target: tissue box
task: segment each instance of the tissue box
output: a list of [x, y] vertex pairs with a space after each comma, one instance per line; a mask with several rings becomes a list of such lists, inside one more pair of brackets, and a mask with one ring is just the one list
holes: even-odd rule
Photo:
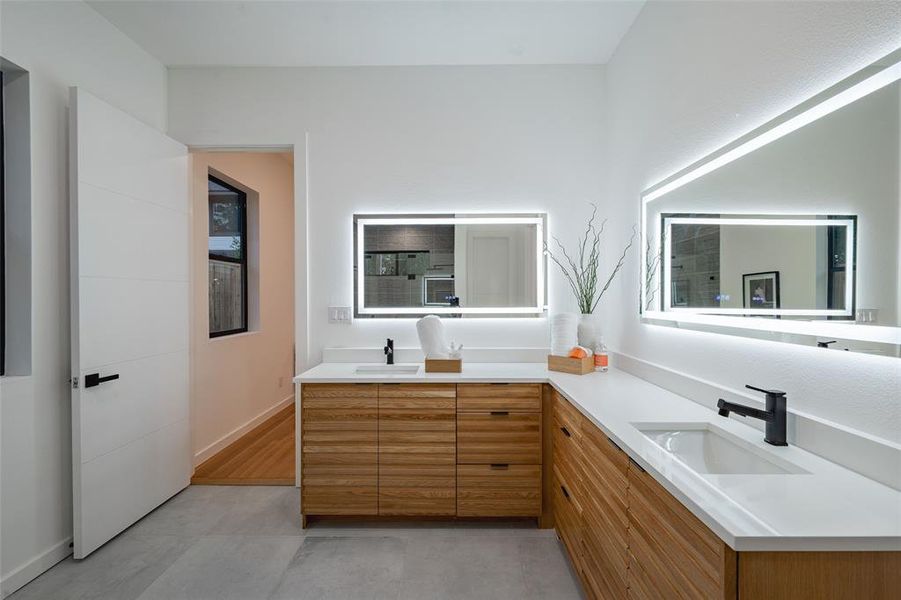
[[547, 366], [548, 370], [562, 372], [571, 374], [582, 375], [593, 372], [595, 369], [593, 356], [589, 356], [584, 358], [573, 358], [555, 355], [548, 355], [547, 360]]
[[458, 373], [462, 372], [462, 359], [437, 359], [425, 358], [425, 372], [444, 373]]

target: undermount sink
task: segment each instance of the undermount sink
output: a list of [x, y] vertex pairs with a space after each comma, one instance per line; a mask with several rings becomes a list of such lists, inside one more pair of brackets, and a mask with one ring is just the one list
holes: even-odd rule
[[800, 474], [807, 473], [803, 469], [778, 457], [769, 455], [765, 451], [742, 439], [710, 423], [634, 423], [635, 427], [648, 439], [696, 472], [703, 474]]
[[364, 366], [358, 366], [355, 371], [356, 374], [402, 374], [409, 375], [419, 373], [420, 365], [366, 365]]

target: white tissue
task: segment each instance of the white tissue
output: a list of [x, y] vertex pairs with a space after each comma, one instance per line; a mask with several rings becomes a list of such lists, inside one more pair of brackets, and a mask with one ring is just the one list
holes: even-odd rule
[[578, 344], [578, 328], [580, 316], [574, 313], [559, 313], [551, 316], [550, 320], [551, 338], [551, 354], [561, 356], [567, 356], [571, 349]]
[[446, 340], [444, 326], [440, 318], [434, 315], [428, 315], [418, 320], [416, 326], [423, 354], [426, 358], [446, 358], [450, 357], [452, 351], [451, 347]]

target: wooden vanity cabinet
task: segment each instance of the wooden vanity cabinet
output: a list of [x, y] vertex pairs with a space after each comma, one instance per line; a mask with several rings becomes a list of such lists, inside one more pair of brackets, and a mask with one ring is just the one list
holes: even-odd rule
[[901, 599], [901, 552], [735, 552], [682, 504], [561, 395], [553, 391], [552, 476], [555, 489], [551, 518], [590, 599], [776, 600], [867, 599]]
[[540, 516], [542, 511], [542, 443], [541, 410], [542, 384], [457, 384], [457, 515], [471, 517]]
[[303, 512], [307, 514], [328, 515], [378, 515], [378, 386], [374, 384], [304, 384], [302, 388], [301, 450], [302, 454], [301, 492]]
[[421, 383], [343, 384], [303, 384], [301, 388], [302, 515], [514, 517], [539, 517], [542, 513], [542, 384], [439, 384]]
[[559, 394], [555, 393], [553, 464], [555, 483], [573, 491], [553, 503], [556, 527], [588, 595], [596, 599], [618, 598], [735, 598], [736, 555], [673, 497], [629, 459], [625, 452]]
[[454, 516], [456, 512], [456, 386], [452, 384], [379, 384], [378, 397], [378, 515], [413, 515]]

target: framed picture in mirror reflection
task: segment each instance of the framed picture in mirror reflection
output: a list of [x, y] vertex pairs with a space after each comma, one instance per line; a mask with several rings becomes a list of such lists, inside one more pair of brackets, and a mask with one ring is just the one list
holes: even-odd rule
[[776, 309], [781, 308], [780, 297], [780, 271], [771, 271], [767, 272], [743, 274], [743, 307], [748, 308]]

